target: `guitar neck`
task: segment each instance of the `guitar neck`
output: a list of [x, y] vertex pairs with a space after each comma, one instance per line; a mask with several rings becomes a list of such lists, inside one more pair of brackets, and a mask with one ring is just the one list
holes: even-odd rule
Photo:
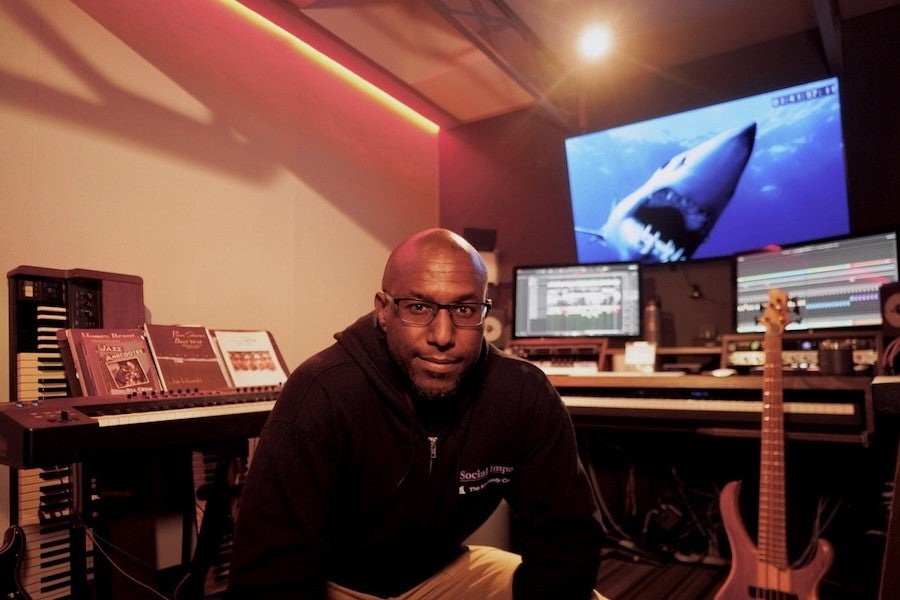
[[784, 409], [783, 404], [782, 340], [780, 335], [770, 334], [765, 335], [765, 361], [763, 377], [763, 401], [761, 431], [761, 461], [759, 503], [758, 548], [761, 560], [781, 568], [787, 568], [788, 562], [786, 532], [785, 501]]

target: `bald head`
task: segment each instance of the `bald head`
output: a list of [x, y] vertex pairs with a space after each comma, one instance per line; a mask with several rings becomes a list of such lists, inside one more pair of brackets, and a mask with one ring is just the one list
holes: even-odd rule
[[393, 289], [398, 281], [412, 273], [420, 273], [432, 271], [436, 274], [446, 270], [449, 266], [458, 269], [462, 266], [470, 269], [482, 291], [486, 290], [487, 282], [487, 269], [482, 258], [475, 248], [461, 236], [447, 229], [433, 228], [416, 233], [399, 244], [392, 252], [386, 264], [382, 281], [382, 289], [388, 291]]

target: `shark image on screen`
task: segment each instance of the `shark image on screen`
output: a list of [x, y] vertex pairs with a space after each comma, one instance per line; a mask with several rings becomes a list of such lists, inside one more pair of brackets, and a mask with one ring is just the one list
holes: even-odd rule
[[729, 257], [738, 252], [847, 234], [850, 227], [840, 99], [837, 78], [830, 78], [615, 127], [572, 136], [565, 143], [571, 201], [573, 234], [578, 262], [636, 261], [646, 264]]
[[606, 222], [597, 232], [576, 226], [576, 232], [596, 236], [597, 240], [615, 248], [621, 261], [672, 262], [689, 258], [703, 241], [732, 197], [752, 151], [757, 124], [753, 123], [739, 130], [728, 130], [696, 146], [673, 157], [653, 173], [645, 183], [614, 206]]

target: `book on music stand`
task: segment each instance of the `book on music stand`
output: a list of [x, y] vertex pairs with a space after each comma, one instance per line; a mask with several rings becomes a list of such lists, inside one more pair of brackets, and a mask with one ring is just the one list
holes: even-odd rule
[[164, 391], [201, 391], [227, 389], [231, 387], [226, 372], [213, 341], [207, 328], [200, 325], [171, 325], [146, 323], [144, 329]]
[[285, 383], [289, 373], [274, 338], [270, 332], [265, 330], [244, 330], [210, 329], [210, 334], [218, 346], [219, 352], [234, 387], [243, 387], [281, 385]]
[[[161, 384], [147, 342], [141, 329], [89, 329], [69, 328], [60, 330], [56, 333], [72, 393], [87, 396], [105, 395], [120, 396], [137, 393], [161, 391]], [[75, 380], [79, 386], [72, 385]]]

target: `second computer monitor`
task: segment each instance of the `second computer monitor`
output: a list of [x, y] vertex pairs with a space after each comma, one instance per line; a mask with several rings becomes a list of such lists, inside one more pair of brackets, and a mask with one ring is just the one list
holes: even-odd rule
[[522, 266], [514, 268], [514, 338], [621, 337], [638, 337], [641, 332], [641, 267], [637, 262], [534, 266]]

